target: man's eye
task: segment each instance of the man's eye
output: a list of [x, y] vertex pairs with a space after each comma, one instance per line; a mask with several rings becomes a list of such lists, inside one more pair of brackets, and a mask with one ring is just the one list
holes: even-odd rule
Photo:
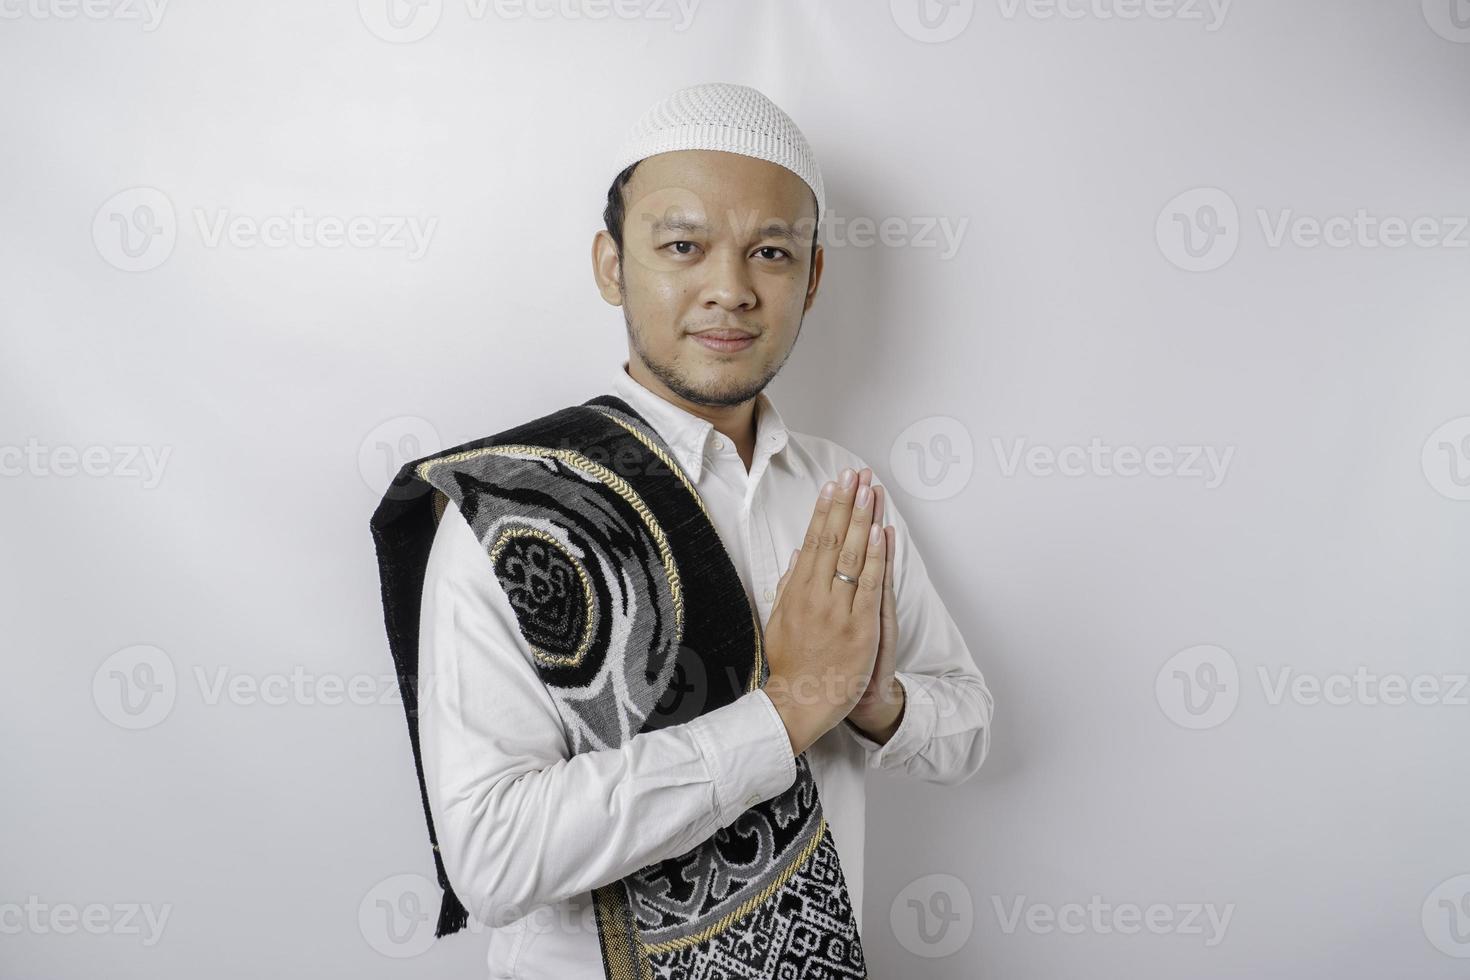
[[669, 243], [663, 246], [664, 249], [674, 249], [677, 254], [684, 255], [692, 254], [692, 251], [684, 251], [680, 250], [680, 246], [688, 246], [691, 250], [697, 247], [696, 243], [681, 240]]
[[765, 252], [772, 252], [779, 253], [775, 256], [765, 256], [768, 258], [778, 258], [782, 256], [791, 257], [791, 253], [784, 249], [773, 246], [766, 246], [758, 249], [758, 253]]

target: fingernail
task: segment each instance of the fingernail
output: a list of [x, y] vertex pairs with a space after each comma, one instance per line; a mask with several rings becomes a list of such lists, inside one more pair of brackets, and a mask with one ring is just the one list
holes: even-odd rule
[[843, 489], [848, 489], [852, 484], [855, 474], [853, 470], [845, 467], [840, 473], [841, 485]]
[[866, 485], [860, 485], [856, 495], [856, 505], [859, 507], [866, 507], [870, 495], [870, 488]]
[[830, 499], [834, 495], [835, 486], [832, 481], [828, 481], [823, 484], [821, 491], [821, 497]]
[[788, 563], [788, 568], [794, 567], [794, 565], [797, 561], [799, 557], [800, 549], [793, 549], [793, 550]]
[[870, 527], [868, 539], [870, 546], [876, 546], [880, 540], [881, 528], [879, 525], [875, 524]]

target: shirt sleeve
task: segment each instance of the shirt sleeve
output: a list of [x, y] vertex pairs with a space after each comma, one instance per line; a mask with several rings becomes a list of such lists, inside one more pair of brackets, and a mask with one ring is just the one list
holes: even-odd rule
[[419, 729], [427, 795], [447, 876], [469, 913], [492, 925], [514, 921], [536, 908], [591, 891], [647, 865], [688, 852], [755, 804], [787, 790], [796, 778], [796, 761], [781, 716], [762, 689], [683, 724], [636, 735], [619, 747], [571, 754], [556, 705], [539, 677], [511, 607], [473, 530], [451, 501], [438, 526], [427, 563], [421, 608]]
[[[846, 720], [840, 726], [865, 749], [868, 769], [900, 773], [947, 786], [964, 782], [977, 772], [989, 752], [994, 699], [961, 634], [930, 579], [907, 526], [890, 493], [885, 493], [885, 522], [895, 526], [897, 549], [894, 580], [898, 625], [898, 645], [895, 657], [895, 678], [905, 692], [905, 709], [898, 727], [886, 743], [879, 745]], [[858, 469], [868, 464], [857, 458], [851, 465]]]

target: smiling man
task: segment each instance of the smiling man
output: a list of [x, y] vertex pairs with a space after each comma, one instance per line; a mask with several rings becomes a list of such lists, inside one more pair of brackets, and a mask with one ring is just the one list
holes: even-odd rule
[[756, 89], [718, 82], [680, 90], [644, 113], [622, 144], [592, 256], [598, 291], [623, 312], [629, 351], [605, 394], [498, 434], [405, 465], [374, 516], [387, 627], [400, 677], [443, 898], [437, 934], [487, 923], [491, 976], [531, 980], [867, 977], [861, 925], [866, 771], [877, 770], [952, 786], [972, 776], [988, 753], [993, 699], [897, 512], [863, 460], [832, 441], [788, 429], [765, 390], [790, 355], [819, 286], [824, 258], [816, 236], [826, 199], [814, 154], [792, 119]]

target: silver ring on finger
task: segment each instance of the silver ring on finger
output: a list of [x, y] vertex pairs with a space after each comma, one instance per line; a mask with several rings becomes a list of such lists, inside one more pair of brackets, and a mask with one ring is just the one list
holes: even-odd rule
[[858, 584], [858, 579], [847, 575], [839, 570], [834, 572], [834, 577], [854, 585]]

